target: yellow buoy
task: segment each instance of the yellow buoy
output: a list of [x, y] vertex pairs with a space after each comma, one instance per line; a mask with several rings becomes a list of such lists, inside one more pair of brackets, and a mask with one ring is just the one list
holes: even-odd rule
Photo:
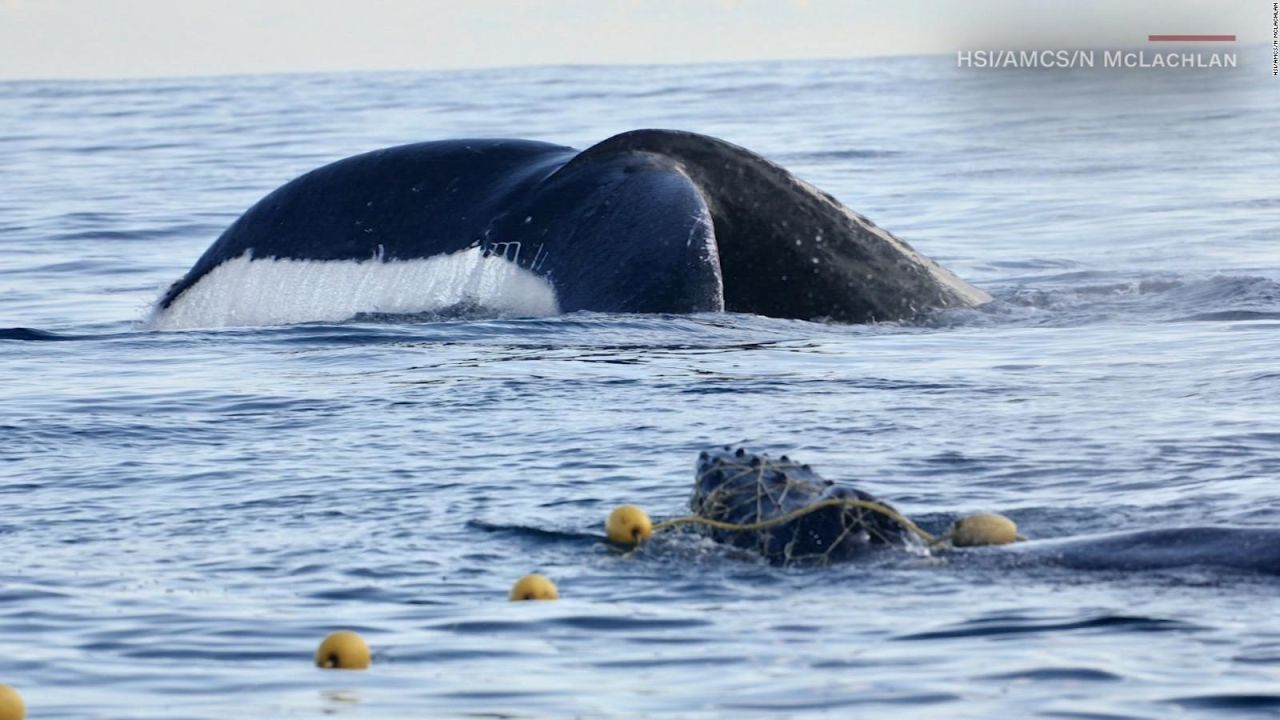
[[951, 542], [956, 547], [1008, 544], [1020, 540], [1016, 524], [1008, 518], [998, 514], [975, 514], [961, 518], [954, 523], [948, 535]]
[[630, 504], [617, 507], [610, 515], [606, 524], [606, 529], [608, 537], [612, 542], [623, 545], [636, 545], [652, 537], [652, 523], [648, 515], [639, 507]]
[[25, 712], [25, 705], [20, 694], [15, 689], [8, 685], [0, 684], [0, 720], [22, 720], [26, 717]]
[[559, 598], [558, 591], [554, 583], [544, 576], [537, 574], [530, 574], [519, 579], [514, 585], [510, 593], [510, 600], [514, 601], [535, 600], [555, 600]]
[[325, 638], [316, 651], [315, 662], [318, 667], [329, 669], [367, 669], [371, 662], [371, 653], [367, 644], [361, 636], [352, 631], [337, 631]]

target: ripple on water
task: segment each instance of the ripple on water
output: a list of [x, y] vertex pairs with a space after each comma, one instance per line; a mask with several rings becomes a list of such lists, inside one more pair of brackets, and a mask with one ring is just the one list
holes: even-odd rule
[[[735, 442], [809, 461], [827, 476], [869, 489], [936, 530], [964, 511], [1006, 511], [1032, 539], [1184, 526], [1278, 527], [1276, 393], [1280, 271], [1274, 260], [1276, 164], [1238, 162], [1265, 153], [1280, 96], [1244, 72], [1228, 76], [955, 72], [941, 57], [630, 68], [577, 67], [79, 83], [9, 82], [0, 96], [6, 187], [0, 208], [0, 642], [7, 682], [21, 689], [34, 717], [595, 716], [1144, 717], [1274, 714], [1278, 659], [1273, 577], [1196, 568], [1090, 571], [1019, 560], [1001, 549], [948, 560], [894, 559], [830, 568], [781, 569], [692, 533], [670, 534], [631, 554], [609, 548], [599, 537], [608, 508], [633, 501], [659, 517], [684, 514], [700, 449]], [[164, 333], [141, 329], [149, 307], [239, 212], [288, 178], [354, 152], [437, 137], [522, 135], [581, 147], [630, 127], [682, 127], [718, 135], [776, 159], [996, 295], [992, 305], [925, 318], [920, 325], [843, 326], [740, 315], [504, 317], [463, 308], [410, 316], [376, 313], [348, 322]], [[375, 650], [368, 673], [322, 673], [310, 665], [316, 642], [339, 627], [361, 631]], [[559, 603], [507, 603], [511, 582], [532, 570], [556, 579]]]

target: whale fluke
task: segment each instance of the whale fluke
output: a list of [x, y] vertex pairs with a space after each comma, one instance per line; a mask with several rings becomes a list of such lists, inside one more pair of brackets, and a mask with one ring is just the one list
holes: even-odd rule
[[266, 196], [235, 221], [158, 303], [152, 321], [159, 328], [340, 320], [362, 313], [415, 313], [468, 303], [528, 315], [578, 311], [687, 313], [726, 311], [854, 323], [907, 320], [934, 309], [980, 305], [991, 298], [821, 191], [760, 156], [722, 140], [682, 131], [639, 130], [616, 135], [582, 152], [552, 144], [520, 140], [448, 140], [393, 147], [347, 158], [307, 173]]

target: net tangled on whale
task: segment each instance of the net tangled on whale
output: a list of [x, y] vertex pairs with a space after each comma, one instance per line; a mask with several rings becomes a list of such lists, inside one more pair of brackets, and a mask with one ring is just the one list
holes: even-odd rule
[[647, 515], [634, 505], [616, 509], [605, 526], [612, 541], [626, 545], [638, 544], [655, 533], [682, 526], [690, 526], [718, 541], [757, 552], [777, 565], [824, 564], [852, 559], [878, 548], [896, 548], [923, 555], [938, 547], [1005, 544], [1022, 539], [1013, 522], [999, 515], [979, 514], [959, 519], [945, 535], [933, 536], [889, 504], [861, 490], [837, 484], [818, 475], [809, 465], [795, 462], [785, 455], [777, 459], [729, 447], [700, 454], [690, 506], [693, 514], [652, 524]]

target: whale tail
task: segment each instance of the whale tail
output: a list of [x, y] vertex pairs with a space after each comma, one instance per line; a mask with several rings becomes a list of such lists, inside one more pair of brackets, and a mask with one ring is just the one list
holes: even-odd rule
[[723, 289], [724, 310], [770, 316], [855, 322], [903, 320], [937, 308], [968, 307], [988, 302], [991, 296], [969, 284], [827, 194], [749, 150], [712, 137], [674, 130], [637, 130], [616, 135], [580, 153], [559, 172], [573, 172], [577, 167], [649, 162], [691, 185], [711, 222]]
[[683, 172], [662, 157], [640, 152], [582, 154], [547, 178], [521, 203], [496, 222], [490, 235], [506, 246], [514, 237], [524, 249], [521, 264], [552, 282], [562, 310], [663, 313], [716, 312], [725, 310], [721, 267], [712, 217], [698, 186]]
[[151, 325], [166, 328], [342, 320], [362, 314], [419, 314], [459, 305], [498, 309], [503, 313], [538, 315], [566, 311], [686, 313], [723, 310], [789, 318], [863, 322], [905, 320], [932, 309], [981, 304], [990, 298], [829, 196], [762, 157], [724, 141], [687, 132], [640, 129], [615, 136], [579, 153], [568, 147], [518, 140], [455, 140], [413, 144], [365, 153], [313, 170], [267, 195], [235, 221], [157, 304]]

